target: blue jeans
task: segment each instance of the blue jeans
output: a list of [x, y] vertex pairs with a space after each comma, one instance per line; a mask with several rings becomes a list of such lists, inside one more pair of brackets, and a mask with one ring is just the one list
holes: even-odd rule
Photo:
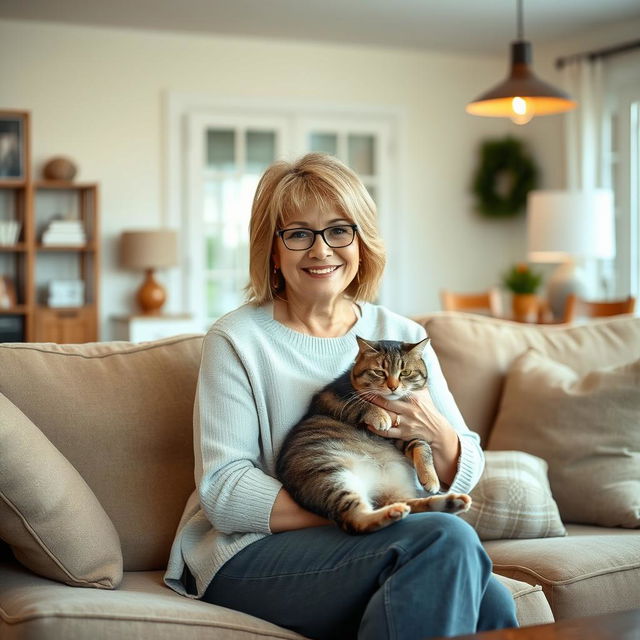
[[374, 533], [352, 536], [331, 525], [272, 534], [251, 544], [228, 561], [210, 583], [202, 600], [247, 613], [315, 639], [413, 640], [473, 633], [479, 631], [518, 626], [512, 594], [491, 575], [491, 562], [472, 527], [455, 515], [431, 512], [415, 514]]

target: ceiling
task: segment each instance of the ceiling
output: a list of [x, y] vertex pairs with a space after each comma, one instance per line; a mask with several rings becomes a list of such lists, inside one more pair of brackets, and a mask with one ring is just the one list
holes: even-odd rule
[[[516, 34], [516, 0], [49, 0], [0, 0], [0, 17], [91, 25], [210, 34], [235, 35], [282, 39], [483, 53], [503, 53], [507, 44]], [[556, 41], [611, 24], [640, 18], [640, 0], [524, 0], [525, 37], [537, 44]]]

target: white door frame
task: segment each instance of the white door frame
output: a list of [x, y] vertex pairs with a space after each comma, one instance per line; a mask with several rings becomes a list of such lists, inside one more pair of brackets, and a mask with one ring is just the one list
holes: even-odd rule
[[[184, 232], [185, 220], [189, 211], [187, 180], [189, 151], [187, 147], [190, 117], [218, 112], [233, 113], [237, 115], [305, 117], [314, 120], [326, 117], [352, 119], [363, 115], [387, 122], [389, 141], [388, 155], [392, 160], [387, 168], [390, 186], [389, 203], [381, 203], [380, 227], [388, 250], [389, 258], [381, 293], [381, 302], [392, 308], [399, 308], [408, 284], [406, 251], [402, 251], [402, 239], [408, 226], [406, 221], [405, 182], [407, 174], [407, 114], [403, 107], [351, 103], [347, 104], [323, 103], [313, 100], [285, 100], [223, 97], [210, 94], [167, 91], [164, 96], [164, 166], [162, 204], [164, 225]], [[167, 312], [179, 312], [190, 308], [188, 273], [186, 268], [188, 247], [181, 245], [180, 267], [169, 272], [167, 279], [171, 294], [167, 307]]]

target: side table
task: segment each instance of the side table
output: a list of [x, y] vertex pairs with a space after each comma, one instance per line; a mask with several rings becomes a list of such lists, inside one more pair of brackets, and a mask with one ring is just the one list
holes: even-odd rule
[[117, 316], [111, 318], [114, 323], [114, 339], [135, 342], [149, 341], [186, 333], [203, 333], [202, 327], [198, 326], [190, 314], [158, 314], [156, 315], [139, 315]]

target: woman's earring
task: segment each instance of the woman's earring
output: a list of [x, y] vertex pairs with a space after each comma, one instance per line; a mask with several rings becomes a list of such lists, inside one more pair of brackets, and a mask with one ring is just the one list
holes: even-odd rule
[[272, 290], [277, 291], [281, 288], [282, 284], [282, 276], [280, 270], [274, 265], [271, 278], [271, 284]]

